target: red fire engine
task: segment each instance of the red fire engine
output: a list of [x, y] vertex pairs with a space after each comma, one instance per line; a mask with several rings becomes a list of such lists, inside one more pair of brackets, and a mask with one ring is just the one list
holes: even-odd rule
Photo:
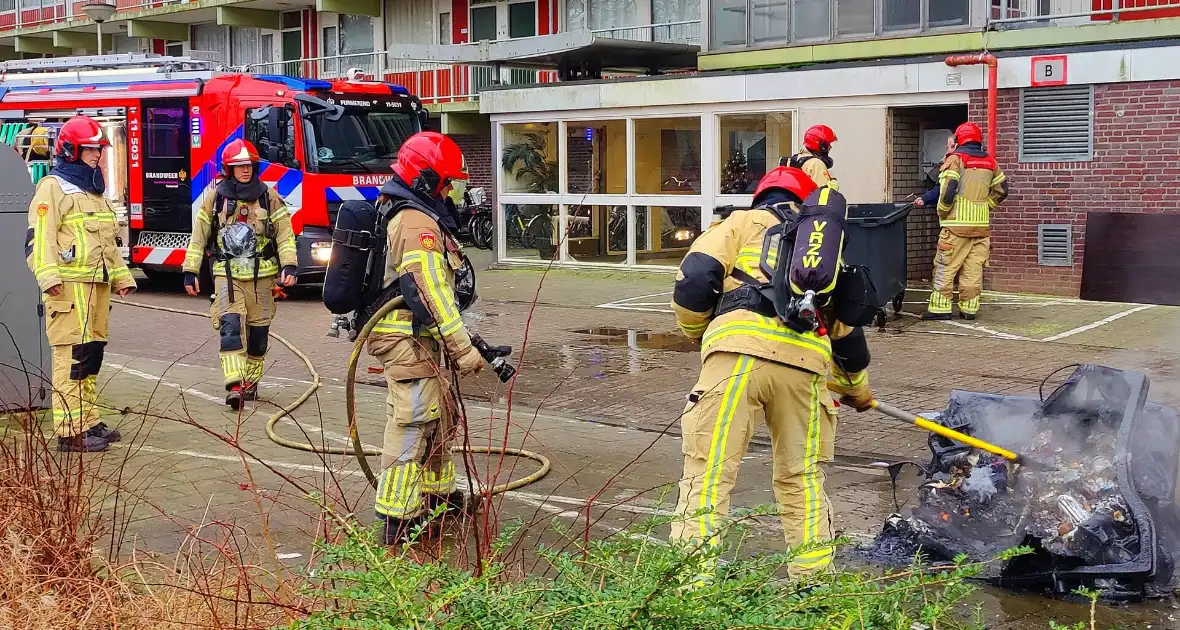
[[24, 156], [34, 180], [46, 174], [56, 128], [77, 113], [94, 117], [104, 128], [112, 146], [102, 157], [108, 199], [126, 221], [121, 238], [129, 263], [150, 275], [180, 272], [194, 215], [217, 177], [219, 152], [231, 140], [243, 137], [256, 145], [261, 155], [260, 178], [278, 192], [290, 207], [298, 248], [300, 282], [322, 281], [330, 250], [330, 230], [340, 203], [349, 199], [375, 199], [381, 185], [392, 175], [390, 164], [404, 139], [424, 128], [429, 116], [418, 99], [401, 86], [366, 80], [355, 70], [348, 80], [323, 80], [221, 71], [204, 61], [149, 55], [108, 55], [104, 56], [30, 60], [0, 63], [0, 135]]

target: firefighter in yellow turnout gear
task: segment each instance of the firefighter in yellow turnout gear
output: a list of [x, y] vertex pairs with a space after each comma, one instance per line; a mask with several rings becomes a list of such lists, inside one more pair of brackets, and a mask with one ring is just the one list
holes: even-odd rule
[[958, 127], [954, 137], [956, 146], [945, 158], [939, 174], [939, 195], [936, 209], [941, 228], [935, 255], [931, 292], [924, 320], [947, 320], [952, 318], [953, 298], [956, 276], [959, 284], [959, 308], [961, 318], [974, 321], [980, 308], [984, 268], [989, 258], [990, 238], [990, 211], [1004, 201], [1008, 194], [1008, 180], [993, 158], [982, 148], [982, 133], [978, 125], [968, 122]]
[[259, 156], [251, 143], [234, 139], [222, 152], [222, 178], [197, 213], [184, 264], [186, 292], [196, 296], [200, 290], [198, 276], [207, 253], [211, 254], [214, 285], [211, 313], [214, 326], [220, 337], [220, 361], [227, 394], [226, 403], [234, 410], [239, 410], [243, 402], [256, 399], [269, 341], [269, 328], [276, 311], [274, 285], [291, 286], [296, 282], [297, 256], [290, 215], [280, 196], [258, 179]]
[[440, 506], [449, 511], [467, 510], [469, 497], [456, 489], [456, 468], [449, 449], [455, 433], [455, 401], [450, 398], [449, 366], [454, 366], [461, 375], [475, 374], [485, 361], [473, 344], [459, 312], [465, 305], [456, 301], [456, 274], [464, 261], [455, 234], [457, 230], [456, 216], [443, 201], [455, 179], [467, 179], [461, 150], [452, 140], [435, 132], [420, 132], [403, 143], [393, 167], [395, 176], [382, 187], [378, 203], [389, 213], [384, 276], [381, 286], [404, 297], [407, 308], [393, 310], [374, 326], [367, 349], [382, 363], [388, 387], [387, 418], [375, 506], [376, 517], [381, 523], [385, 544], [394, 544], [404, 539], [423, 518]]
[[119, 251], [116, 239], [118, 218], [103, 196], [105, 188], [102, 172], [98, 169], [102, 148], [109, 145], [98, 123], [81, 115], [68, 121], [60, 130], [55, 144], [56, 166], [39, 182], [30, 207], [26, 246], [27, 261], [45, 295], [46, 334], [52, 348], [53, 424], [59, 450], [75, 452], [103, 451], [120, 438], [119, 432], [100, 422], [97, 395], [97, 380], [107, 344], [111, 291], [123, 296], [137, 287]]
[[672, 541], [706, 541], [714, 545], [729, 510], [729, 498], [757, 419], [764, 415], [773, 444], [773, 486], [788, 546], [804, 548], [788, 567], [795, 576], [828, 567], [833, 558], [831, 512], [820, 464], [833, 458], [836, 411], [829, 389], [859, 410], [870, 408], [872, 397], [867, 374], [869, 355], [863, 331], [827, 315], [832, 329], [802, 330], [783, 321], [764, 290], [770, 279], [765, 265], [778, 265], [772, 250], [768, 260], [763, 250], [768, 234], [800, 212], [800, 202], [807, 198], [822, 206], [838, 194], [825, 187], [817, 190], [813, 181], [799, 169], [781, 166], [767, 174], [757, 188], [753, 209], [735, 212], [698, 238], [681, 264], [672, 303], [679, 326], [686, 336], [701, 340], [702, 369], [682, 417], [684, 471], [679, 486], [677, 513], [683, 517], [672, 524]]
[[780, 166], [789, 166], [803, 170], [813, 181], [816, 186], [828, 186], [834, 190], [838, 189], [838, 182], [831, 174], [829, 170], [835, 163], [829, 154], [833, 144], [839, 139], [831, 128], [825, 125], [813, 125], [804, 133], [804, 146], [799, 152], [789, 157], [780, 159]]

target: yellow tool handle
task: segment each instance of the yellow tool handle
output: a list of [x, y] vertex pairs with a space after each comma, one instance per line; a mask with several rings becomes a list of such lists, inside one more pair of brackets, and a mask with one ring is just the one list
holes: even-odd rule
[[919, 428], [985, 451], [1017, 463], [1024, 463], [1024, 458], [1018, 454], [1003, 448], [913, 414], [907, 412], [886, 403], [875, 400], [872, 405], [873, 408], [893, 418], [911, 423]]

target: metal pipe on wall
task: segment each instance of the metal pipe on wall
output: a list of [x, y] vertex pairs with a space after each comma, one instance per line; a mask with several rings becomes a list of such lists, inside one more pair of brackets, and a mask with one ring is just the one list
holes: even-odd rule
[[995, 56], [989, 53], [980, 53], [976, 54], [956, 55], [947, 57], [945, 62], [948, 66], [955, 67], [967, 65], [988, 65], [987, 91], [987, 148], [988, 154], [994, 157], [996, 153], [996, 134], [998, 99], [998, 81], [997, 60]]

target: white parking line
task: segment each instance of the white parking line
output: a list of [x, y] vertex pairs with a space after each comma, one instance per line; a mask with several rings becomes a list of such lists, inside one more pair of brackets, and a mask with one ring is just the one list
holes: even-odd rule
[[645, 302], [641, 301], [651, 298], [673, 295], [671, 291], [636, 296], [598, 305], [597, 308], [665, 313], [671, 314], [673, 312], [667, 302]]
[[1039, 340], [1043, 342], [1050, 342], [1055, 341], [1097, 328], [1137, 312], [1143, 311], [1151, 308], [1155, 305], [1140, 305], [1119, 313], [1114, 314], [1092, 323], [1088, 324]]
[[120, 371], [120, 372], [148, 380], [159, 382], [162, 386], [178, 390], [183, 394], [191, 395], [204, 400], [213, 402], [224, 406], [224, 398], [211, 395], [201, 391], [172, 382], [162, 380], [162, 377], [150, 374], [116, 363], [107, 362], [107, 365]]

